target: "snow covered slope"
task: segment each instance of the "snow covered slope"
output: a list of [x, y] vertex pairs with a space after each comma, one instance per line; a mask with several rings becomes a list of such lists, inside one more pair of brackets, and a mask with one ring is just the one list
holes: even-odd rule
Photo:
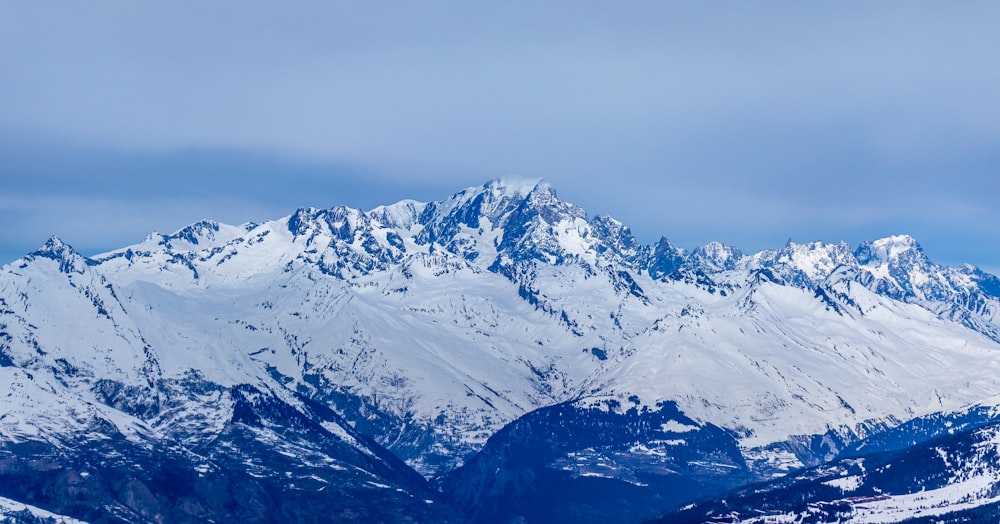
[[[224, 333], [192, 346], [170, 343], [200, 334], [154, 329], [144, 322], [163, 304], [152, 300], [138, 308], [70, 247], [53, 238], [41, 249], [6, 268], [0, 291], [0, 380], [5, 390], [0, 399], [0, 488], [4, 496], [63, 515], [98, 522], [183, 522], [234, 521], [269, 522], [291, 518], [313, 521], [333, 515], [344, 521], [397, 520], [407, 516], [448, 522], [454, 518], [418, 474], [330, 410], [284, 387], [249, 357], [215, 343]], [[24, 522], [28, 514], [21, 512], [10, 518]]]
[[0, 520], [7, 522], [34, 522], [40, 524], [87, 524], [83, 521], [60, 515], [54, 514], [43, 509], [21, 503], [0, 496]]
[[953, 415], [967, 421], [987, 414], [994, 422], [973, 424], [972, 429], [957, 427], [911, 445], [878, 452], [862, 441], [860, 449], [869, 449], [867, 453], [848, 453], [839, 460], [768, 483], [727, 493], [717, 501], [694, 504], [662, 518], [662, 522], [674, 524], [710, 522], [752, 523], [837, 522], [870, 523], [911, 522], [996, 522], [1000, 504], [1000, 429], [995, 409], [977, 409]]
[[[262, 443], [256, 454], [282, 453], [285, 427], [309, 427], [296, 445], [373, 475], [371, 482], [434, 499], [395, 457], [428, 478], [449, 473], [483, 449], [490, 437], [528, 413], [569, 402], [583, 412], [595, 409], [624, 416], [630, 408], [656, 412], [669, 403], [698, 428], [723, 428], [739, 449], [742, 475], [762, 479], [826, 460], [855, 441], [915, 417], [955, 410], [1000, 394], [1000, 280], [973, 267], [949, 268], [932, 264], [912, 238], [901, 236], [867, 242], [855, 249], [845, 244], [795, 244], [751, 255], [717, 242], [685, 252], [664, 239], [654, 246], [641, 246], [626, 226], [609, 217], [590, 217], [543, 182], [495, 180], [434, 203], [406, 201], [365, 211], [347, 208], [303, 209], [271, 222], [231, 226], [204, 220], [170, 235], [153, 234], [137, 244], [87, 259], [56, 238], [0, 271], [0, 371], [7, 385], [0, 401], [0, 443], [36, 442], [58, 448], [76, 440], [105, 438], [109, 427], [136, 446], [169, 444], [199, 458], [220, 438]], [[605, 449], [610, 460], [635, 462], [632, 456]], [[263, 413], [243, 418], [239, 407], [248, 403]]]

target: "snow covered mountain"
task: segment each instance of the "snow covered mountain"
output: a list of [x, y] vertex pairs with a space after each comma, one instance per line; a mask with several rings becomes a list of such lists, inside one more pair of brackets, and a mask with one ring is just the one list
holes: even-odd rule
[[[0, 455], [0, 496], [78, 519], [264, 521], [338, 514], [345, 520], [505, 521], [519, 516], [541, 521], [569, 507], [582, 522], [611, 518], [615, 500], [574, 500], [589, 489], [617, 490], [639, 501], [629, 519], [649, 518], [698, 497], [829, 461], [851, 446], [914, 419], [966, 409], [1000, 395], [1000, 279], [972, 267], [935, 266], [911, 237], [891, 237], [861, 244], [795, 244], [750, 255], [717, 242], [685, 252], [663, 239], [653, 247], [640, 244], [625, 225], [609, 217], [590, 217], [543, 182], [496, 180], [434, 203], [406, 201], [365, 211], [347, 208], [301, 209], [277, 221], [231, 226], [204, 220], [170, 235], [152, 234], [138, 244], [87, 258], [53, 236], [43, 247], [0, 270]], [[576, 494], [563, 499], [530, 478], [546, 478]], [[170, 478], [183, 478], [187, 492], [163, 490]], [[42, 460], [52, 476], [27, 475]], [[102, 501], [101, 509], [85, 510], [87, 497]]]

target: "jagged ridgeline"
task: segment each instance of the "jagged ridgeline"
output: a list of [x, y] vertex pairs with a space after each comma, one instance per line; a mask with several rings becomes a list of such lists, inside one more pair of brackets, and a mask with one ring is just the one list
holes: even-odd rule
[[[647, 519], [757, 519], [770, 511], [793, 519], [827, 503], [841, 519], [872, 514], [864, 504], [906, 504], [911, 518], [930, 499], [937, 514], [991, 515], [1000, 491], [989, 452], [1000, 386], [1000, 279], [971, 266], [947, 267], [933, 264], [913, 238], [897, 235], [860, 244], [795, 243], [750, 255], [716, 242], [686, 252], [664, 239], [648, 247], [613, 217], [590, 217], [541, 181], [496, 180], [437, 202], [406, 201], [365, 211], [348, 208], [303, 209], [271, 222], [234, 226], [208, 221], [89, 258], [56, 238], [0, 270], [0, 514], [15, 521], [174, 522], [637, 522]], [[752, 491], [726, 492], [756, 483], [801, 506], [759, 504]], [[896, 458], [939, 456], [939, 468], [899, 467]], [[872, 464], [914, 474], [877, 477], [857, 464]], [[714, 497], [728, 504], [688, 506]], [[923, 471], [934, 480], [906, 485]]]

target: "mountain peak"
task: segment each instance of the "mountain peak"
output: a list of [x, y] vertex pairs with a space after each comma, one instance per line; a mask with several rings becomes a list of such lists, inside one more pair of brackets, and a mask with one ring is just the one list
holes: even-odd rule
[[57, 235], [53, 235], [36, 251], [39, 253], [46, 252], [50, 253], [61, 252], [67, 249], [73, 252], [73, 247], [61, 240]]
[[219, 223], [208, 219], [197, 222], [187, 226], [165, 237], [165, 241], [176, 240], [180, 240], [185, 241], [193, 245], [198, 245], [201, 238], [207, 236], [211, 237], [214, 233], [219, 231], [220, 227]]
[[545, 189], [551, 192], [551, 186], [546, 182], [541, 179], [535, 178], [526, 178], [514, 176], [497, 178], [490, 181], [483, 186], [484, 190], [488, 190], [498, 197], [522, 198], [526, 197], [537, 189]]
[[902, 258], [909, 258], [913, 257], [921, 259], [925, 258], [922, 249], [914, 237], [904, 234], [900, 234], [864, 242], [857, 249], [855, 255], [859, 263], [865, 265], [873, 263], [885, 263]]
[[839, 265], [853, 265], [855, 261], [852, 247], [845, 242], [831, 243], [816, 241], [800, 244], [789, 240], [784, 248], [778, 250], [762, 252], [755, 256], [780, 271], [783, 266], [792, 272], [783, 275], [787, 280], [796, 281], [795, 273], [803, 274], [806, 278], [805, 282], [818, 282], [828, 277]]
[[665, 236], [661, 236], [661, 238], [653, 248], [648, 268], [650, 275], [654, 278], [661, 278], [669, 274], [682, 267], [686, 254], [683, 250], [673, 246]]
[[737, 263], [743, 256], [742, 252], [738, 248], [716, 241], [712, 241], [705, 245], [695, 248], [691, 253], [689, 260], [689, 264], [708, 269], [712, 271], [721, 271], [735, 269]]
[[915, 238], [906, 234], [899, 234], [886, 237], [872, 241], [872, 245], [879, 249], [886, 249], [890, 256], [902, 251], [912, 249], [921, 249]]
[[60, 271], [65, 273], [74, 272], [82, 272], [83, 267], [86, 263], [85, 258], [81, 255], [70, 245], [63, 242], [58, 236], [53, 235], [37, 250], [31, 253], [28, 257], [50, 259], [60, 263]]
[[68, 260], [75, 256], [79, 256], [74, 248], [70, 245], [64, 242], [58, 236], [53, 235], [41, 246], [30, 255], [39, 256], [46, 258], [60, 260]]
[[386, 227], [392, 227], [405, 229], [409, 229], [418, 223], [420, 215], [427, 206], [426, 203], [408, 199], [402, 200], [393, 204], [378, 206], [369, 211], [367, 214]]

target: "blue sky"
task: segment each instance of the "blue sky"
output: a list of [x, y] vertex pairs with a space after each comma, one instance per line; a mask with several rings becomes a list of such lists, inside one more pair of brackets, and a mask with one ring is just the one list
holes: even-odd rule
[[1000, 272], [1000, 53], [1000, 4], [993, 2], [628, 2], [297, 2], [293, 5], [253, 0], [246, 2], [147, 2], [5, 3], [0, 26], [0, 263], [12, 260], [56, 234], [88, 255], [138, 241], [151, 231], [170, 232], [204, 217], [232, 223], [279, 218], [302, 206], [348, 205], [365, 208], [406, 198], [433, 200], [504, 175], [547, 179], [563, 197], [595, 213], [615, 215], [648, 244], [663, 235], [686, 249], [717, 239], [749, 251], [814, 240], [858, 242], [904, 232], [917, 237], [932, 260], [950, 264], [967, 262]]

